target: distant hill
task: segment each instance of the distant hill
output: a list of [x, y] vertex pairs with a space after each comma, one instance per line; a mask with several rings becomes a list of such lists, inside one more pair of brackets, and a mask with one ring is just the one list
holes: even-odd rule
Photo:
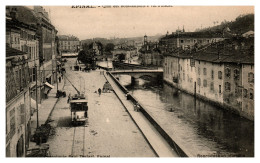
[[254, 14], [249, 14], [245, 15], [241, 15], [234, 20], [236, 21], [229, 21], [231, 22], [225, 21], [224, 21], [219, 25], [207, 28], [199, 29], [195, 30], [198, 31], [218, 31], [223, 29], [227, 27], [229, 28], [231, 33], [236, 34], [242, 34], [249, 31], [250, 30], [254, 31]]

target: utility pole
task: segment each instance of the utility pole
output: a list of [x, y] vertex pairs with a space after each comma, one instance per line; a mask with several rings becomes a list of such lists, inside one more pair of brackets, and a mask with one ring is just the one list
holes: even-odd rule
[[58, 92], [58, 78], [57, 75], [58, 77], [57, 72], [58, 72], [57, 69], [57, 56], [55, 57], [56, 65], [56, 76], [57, 88], [57, 94]]
[[36, 104], [37, 118], [37, 129], [39, 126], [38, 113], [38, 90], [37, 79], [38, 81], [37, 74], [37, 70], [38, 72], [37, 67], [35, 63], [36, 72], [35, 70], [36, 82]]

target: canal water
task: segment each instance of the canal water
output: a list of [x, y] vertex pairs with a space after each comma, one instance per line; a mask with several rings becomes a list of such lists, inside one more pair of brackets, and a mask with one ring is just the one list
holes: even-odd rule
[[254, 122], [247, 120], [218, 107], [195, 98], [190, 95], [180, 91], [162, 82], [159, 83], [151, 79], [137, 79], [134, 85], [131, 85], [131, 77], [126, 75], [120, 75], [119, 80], [139, 102], [143, 105], [146, 110], [177, 143], [180, 144], [184, 151], [187, 151], [194, 156], [225, 157], [254, 157]]

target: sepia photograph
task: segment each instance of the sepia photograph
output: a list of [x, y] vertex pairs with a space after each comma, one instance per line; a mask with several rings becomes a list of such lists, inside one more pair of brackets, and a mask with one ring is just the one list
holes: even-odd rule
[[27, 157], [50, 157], [119, 158], [154, 158], [159, 157], [175, 158], [179, 157], [200, 158], [234, 158], [238, 157], [255, 158], [255, 65], [255, 6], [251, 5], [202, 6], [146, 5], [4, 5], [4, 13], [5, 41], [2, 45], [5, 49], [5, 82], [1, 83], [5, 91], [5, 111], [1, 111], [5, 118], [4, 158]]

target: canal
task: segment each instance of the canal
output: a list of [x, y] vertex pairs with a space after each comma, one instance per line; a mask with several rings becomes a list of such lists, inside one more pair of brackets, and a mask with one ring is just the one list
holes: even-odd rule
[[172, 138], [178, 144], [182, 144], [183, 151], [188, 151], [195, 156], [210, 156], [215, 157], [219, 156], [224, 157], [254, 157], [254, 122], [248, 120], [216, 106], [213, 105], [195, 98], [190, 95], [180, 91], [162, 82], [155, 81], [151, 79], [137, 79], [134, 85], [131, 85], [131, 77], [126, 75], [120, 75], [119, 80], [139, 102], [143, 105], [146, 110]]

